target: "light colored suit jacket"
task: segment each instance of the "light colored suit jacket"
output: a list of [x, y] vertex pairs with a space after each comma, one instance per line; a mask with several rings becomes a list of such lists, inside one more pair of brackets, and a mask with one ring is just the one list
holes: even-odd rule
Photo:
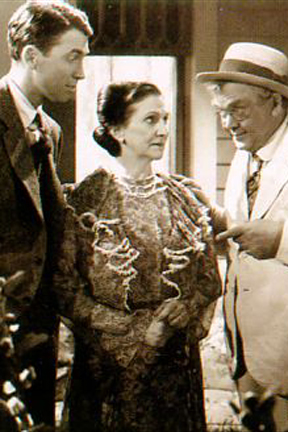
[[[231, 242], [230, 258], [231, 262], [227, 274], [224, 301], [224, 308], [227, 334], [232, 357], [232, 368], [236, 371], [241, 355], [237, 342], [238, 330], [240, 330], [242, 337], [245, 362], [249, 372], [259, 384], [277, 392], [288, 395], [288, 266], [278, 258], [266, 260], [257, 260], [243, 252], [239, 252], [236, 244]], [[261, 183], [250, 220], [269, 219], [273, 220], [288, 219], [288, 127], [285, 132], [273, 158], [261, 172]], [[246, 190], [248, 155], [247, 151], [237, 151], [232, 163], [226, 186], [225, 199], [225, 206], [230, 218], [229, 225], [248, 221], [248, 204]]]

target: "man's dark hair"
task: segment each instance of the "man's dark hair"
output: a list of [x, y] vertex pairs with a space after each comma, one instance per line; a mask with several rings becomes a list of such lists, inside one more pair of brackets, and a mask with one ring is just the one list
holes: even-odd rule
[[29, 0], [18, 8], [11, 18], [8, 25], [8, 46], [11, 58], [15, 60], [19, 60], [24, 47], [31, 44], [37, 47], [43, 54], [47, 54], [52, 47], [57, 43], [62, 34], [71, 29], [76, 29], [82, 32], [88, 37], [92, 36], [93, 32], [86, 15], [84, 12], [61, 0]]

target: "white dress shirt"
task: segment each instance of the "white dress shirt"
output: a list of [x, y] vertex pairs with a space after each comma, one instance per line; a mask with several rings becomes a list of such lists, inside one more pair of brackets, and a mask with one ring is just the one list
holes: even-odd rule
[[11, 93], [17, 110], [19, 114], [20, 119], [23, 125], [25, 130], [29, 130], [29, 129], [33, 124], [36, 115], [38, 114], [42, 115], [42, 106], [40, 106], [36, 109], [30, 102], [24, 94], [20, 88], [10, 76], [8, 82], [9, 89]]

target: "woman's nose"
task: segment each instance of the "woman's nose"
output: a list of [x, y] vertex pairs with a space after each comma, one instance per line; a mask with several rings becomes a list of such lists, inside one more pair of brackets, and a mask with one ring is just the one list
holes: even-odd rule
[[164, 120], [160, 120], [158, 127], [158, 134], [161, 135], [165, 136], [168, 135], [168, 127], [167, 120], [166, 120], [162, 119]]

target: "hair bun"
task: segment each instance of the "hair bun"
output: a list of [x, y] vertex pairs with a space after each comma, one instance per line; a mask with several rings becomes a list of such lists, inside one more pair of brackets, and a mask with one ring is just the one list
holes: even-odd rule
[[121, 150], [119, 142], [111, 135], [107, 128], [102, 126], [97, 126], [99, 127], [96, 127], [93, 133], [93, 137], [95, 141], [111, 155], [115, 157], [120, 156]]

